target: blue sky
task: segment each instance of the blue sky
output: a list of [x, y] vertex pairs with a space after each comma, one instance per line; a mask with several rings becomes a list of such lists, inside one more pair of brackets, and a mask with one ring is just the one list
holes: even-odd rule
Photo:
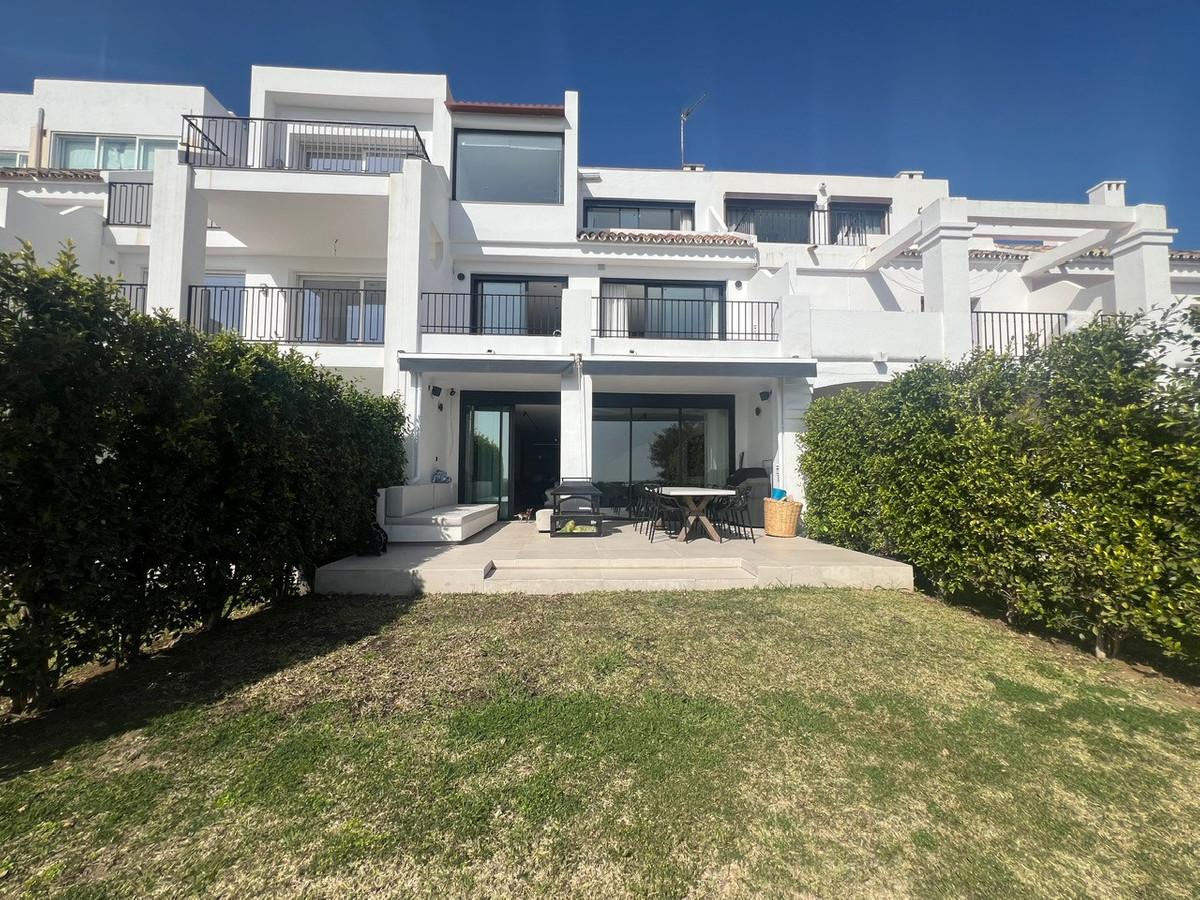
[[1025, 2], [763, 3], [729, 0], [683, 2], [401, 2], [168, 2], [59, 0], [51, 10], [38, 4], [10, 4], [0, 33], [0, 91], [28, 91], [35, 76], [205, 84], [230, 108], [245, 114], [251, 63], [447, 73], [459, 99], [554, 102], [567, 87], [582, 92], [581, 162], [594, 165], [673, 166], [678, 162], [678, 110], [707, 90], [709, 97], [689, 127], [689, 158], [712, 168], [891, 175], [909, 167], [950, 180], [955, 195], [1082, 202], [1086, 188], [1103, 178], [1126, 178], [1130, 202], [1165, 202], [1181, 247], [1200, 247], [1199, 116], [1200, 2]]

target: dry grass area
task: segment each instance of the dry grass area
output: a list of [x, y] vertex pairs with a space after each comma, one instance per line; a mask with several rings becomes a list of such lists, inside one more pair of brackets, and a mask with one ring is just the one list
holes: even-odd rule
[[825, 590], [766, 590], [722, 593], [597, 595], [562, 597], [434, 596], [413, 603], [377, 598], [317, 600], [251, 615], [217, 634], [188, 639], [131, 671], [98, 675], [72, 688], [57, 709], [0, 726], [0, 894], [79, 897], [416, 896], [744, 897], [755, 896], [1198, 896], [1200, 889], [1200, 716], [1194, 693], [1161, 679], [1138, 678], [913, 594]]

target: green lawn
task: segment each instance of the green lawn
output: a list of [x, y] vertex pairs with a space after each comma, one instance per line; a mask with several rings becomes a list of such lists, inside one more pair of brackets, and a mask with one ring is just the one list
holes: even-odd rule
[[92, 677], [43, 717], [0, 725], [0, 893], [89, 897], [210, 895], [401, 896], [1099, 896], [1192, 897], [1200, 895], [1200, 710], [1196, 692], [1006, 630], [995, 623], [912, 594], [827, 590], [546, 597], [446, 596], [417, 601], [320, 599], [247, 617], [215, 635], [189, 639], [134, 671]]

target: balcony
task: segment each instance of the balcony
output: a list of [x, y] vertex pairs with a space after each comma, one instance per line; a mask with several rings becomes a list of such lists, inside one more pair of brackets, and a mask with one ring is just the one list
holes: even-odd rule
[[488, 335], [533, 336], [552, 337], [561, 334], [562, 295], [540, 295], [473, 293], [428, 293], [421, 294], [420, 329], [423, 334]]
[[599, 297], [597, 324], [593, 336], [601, 338], [625, 338], [670, 340], [775, 341], [779, 339], [779, 305], [777, 301], [739, 301], [626, 297]]
[[187, 115], [183, 117], [182, 145], [184, 161], [195, 167], [351, 174], [385, 175], [400, 171], [405, 158], [429, 159], [420, 134], [413, 125], [399, 125]]
[[890, 233], [890, 211], [888, 205], [876, 203], [831, 203], [828, 208], [817, 209], [811, 201], [730, 200], [726, 207], [726, 221], [731, 232], [754, 235], [760, 245], [773, 243], [844, 246], [867, 246]]
[[110, 225], [135, 226], [149, 226], [151, 218], [152, 196], [152, 184], [148, 182], [110, 182], [108, 189], [108, 198], [106, 223]]
[[384, 337], [385, 289], [278, 287], [190, 286], [184, 319], [200, 332], [211, 335], [231, 330], [247, 340], [291, 344], [382, 345]]
[[123, 283], [117, 284], [118, 292], [135, 312], [146, 313], [147, 286], [145, 283]]
[[1066, 329], [1068, 317], [1065, 313], [988, 311], [972, 311], [971, 315], [973, 347], [1022, 358], [1033, 350], [1044, 346], [1052, 340], [1062, 335]]

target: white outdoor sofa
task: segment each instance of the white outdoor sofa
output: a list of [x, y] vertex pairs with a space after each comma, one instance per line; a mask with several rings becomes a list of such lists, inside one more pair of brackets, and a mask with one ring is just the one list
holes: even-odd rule
[[389, 542], [460, 542], [498, 521], [498, 504], [458, 504], [456, 498], [458, 486], [448, 483], [429, 483], [388, 487], [379, 491], [377, 502], [377, 520], [388, 536]]

